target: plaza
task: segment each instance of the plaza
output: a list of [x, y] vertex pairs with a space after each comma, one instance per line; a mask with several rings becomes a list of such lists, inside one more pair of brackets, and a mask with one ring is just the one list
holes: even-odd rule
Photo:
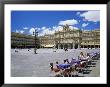
[[[56, 61], [60, 62], [58, 63], [63, 63], [64, 58], [65, 59], [67, 59], [71, 60], [73, 58], [77, 59], [80, 53], [80, 52], [84, 52], [85, 55], [88, 51], [89, 53], [94, 52], [100, 52], [100, 48], [94, 49], [96, 48], [90, 49], [86, 48], [76, 49], [68, 49], [68, 51], [64, 51], [64, 49], [56, 49], [58, 50], [50, 48], [37, 49], [37, 54], [34, 54], [34, 50], [32, 47], [28, 52], [28, 49], [15, 49], [11, 49], [11, 76], [14, 77], [48, 77], [52, 76], [52, 73], [50, 71], [50, 65], [49, 65], [51, 62], [55, 64]], [[98, 76], [100, 76], [100, 65], [99, 67], [100, 63], [101, 62], [97, 61], [96, 67], [91, 67], [93, 68], [92, 71], [94, 71], [89, 74], [91, 75], [84, 75], [87, 76], [93, 77]], [[15, 50], [16, 50], [19, 52], [15, 52]]]

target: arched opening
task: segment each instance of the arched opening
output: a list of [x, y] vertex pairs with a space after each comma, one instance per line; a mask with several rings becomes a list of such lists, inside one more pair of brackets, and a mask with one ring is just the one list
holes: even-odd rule
[[83, 45], [81, 45], [81, 48], [83, 48]]
[[64, 48], [67, 48], [68, 50], [68, 45], [66, 44], [65, 43]]
[[73, 47], [72, 43], [71, 45], [70, 43], [70, 49], [74, 48]]
[[91, 48], [94, 48], [94, 45], [91, 45]]
[[78, 43], [76, 43], [74, 47], [76, 50], [78, 47]]
[[54, 47], [58, 49], [58, 44]]
[[89, 50], [90, 46], [89, 44], [87, 48], [88, 48]]
[[60, 48], [63, 49], [63, 45], [61, 43]]

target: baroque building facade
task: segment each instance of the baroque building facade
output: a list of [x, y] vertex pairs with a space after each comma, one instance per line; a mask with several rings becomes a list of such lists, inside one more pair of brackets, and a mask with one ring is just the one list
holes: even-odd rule
[[40, 43], [40, 48], [51, 48], [55, 46], [54, 37], [54, 35], [52, 35], [48, 34], [48, 35], [41, 36], [39, 37]]
[[[11, 47], [13, 48], [17, 48], [15, 47], [20, 48], [31, 48], [35, 46], [35, 38], [33, 36], [29, 35], [22, 34], [13, 32], [11, 32]], [[37, 40], [36, 43], [37, 41], [36, 45], [39, 46], [39, 42], [37, 38]]]
[[70, 29], [68, 25], [64, 26], [63, 25], [63, 30], [61, 31], [57, 31], [55, 32], [55, 36], [54, 36], [55, 38], [55, 42], [56, 48], [60, 49], [58, 48], [62, 49], [65, 48], [69, 48], [70, 49], [79, 47], [81, 43], [81, 32], [82, 31], [78, 30], [73, 29], [75, 30]]
[[[63, 27], [63, 29], [59, 31], [55, 31], [55, 33], [53, 34], [49, 34], [42, 36], [40, 36], [35, 39], [37, 39], [36, 42], [36, 47], [39, 48], [53, 48], [62, 49], [66, 48], [70, 49], [83, 48], [100, 48], [100, 29], [90, 30], [84, 30], [76, 29], [72, 29], [67, 25], [61, 27]], [[11, 35], [11, 47], [13, 48], [17, 47], [26, 48], [31, 47], [31, 48], [35, 47], [35, 40], [34, 36], [30, 35], [28, 35], [12, 32]]]
[[41, 37], [38, 38], [40, 38], [40, 42], [41, 46], [46, 47], [53, 47], [58, 49], [62, 49], [66, 48], [71, 49], [76, 48], [74, 49], [79, 48], [99, 48], [100, 46], [100, 31], [99, 29], [93, 30], [86, 30], [74, 29], [70, 29], [68, 25], [64, 25], [66, 26], [63, 26], [63, 30], [57, 31], [52, 35], [45, 35]]
[[88, 30], [89, 31], [86, 30], [82, 32], [82, 39], [81, 44], [81, 48], [100, 48], [100, 30], [98, 29], [96, 30], [90, 30], [92, 31]]

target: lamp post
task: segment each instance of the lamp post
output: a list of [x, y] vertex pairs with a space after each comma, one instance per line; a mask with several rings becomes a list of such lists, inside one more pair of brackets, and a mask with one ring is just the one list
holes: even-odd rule
[[95, 47], [96, 35], [94, 31], [94, 33], [94, 49]]
[[38, 33], [36, 29], [35, 30], [33, 33], [34, 36], [35, 34], [34, 40], [35, 38], [35, 44], [34, 53], [37, 54], [36, 51], [37, 50], [36, 45], [36, 36], [38, 36]]

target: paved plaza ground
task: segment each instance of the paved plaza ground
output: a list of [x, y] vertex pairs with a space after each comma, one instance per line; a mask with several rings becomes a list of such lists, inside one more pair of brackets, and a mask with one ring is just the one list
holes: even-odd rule
[[[31, 49], [29, 52], [28, 49], [18, 49], [17, 48], [18, 52], [15, 52], [15, 49], [11, 49], [11, 76], [14, 77], [50, 77], [51, 73], [50, 75], [50, 65], [49, 65], [52, 61], [55, 65], [56, 60], [57, 61], [62, 64], [64, 59], [70, 59], [71, 61], [71, 58], [78, 58], [78, 56], [82, 50], [84, 53], [91, 52], [99, 52], [99, 49], [68, 49], [68, 51], [64, 51], [63, 49], [59, 49], [55, 52], [54, 53], [54, 49], [38, 49], [37, 52], [39, 54], [34, 54], [34, 49]], [[98, 62], [100, 62], [98, 59], [96, 66], [97, 67], [92, 67], [92, 71], [91, 74], [87, 75], [84, 76], [99, 76], [100, 74], [100, 63]]]

